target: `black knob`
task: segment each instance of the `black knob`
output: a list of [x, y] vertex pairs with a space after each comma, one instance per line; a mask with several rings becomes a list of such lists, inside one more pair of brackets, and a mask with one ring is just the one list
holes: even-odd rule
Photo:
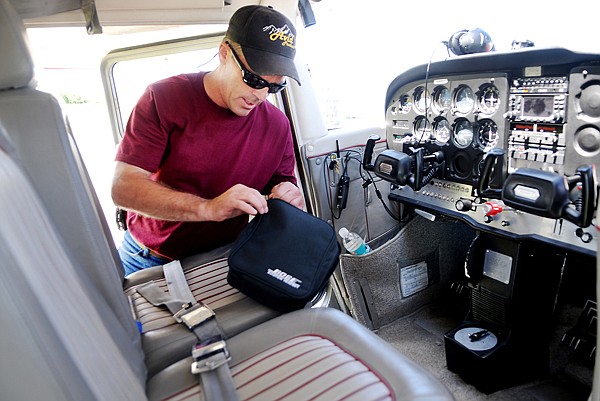
[[579, 237], [584, 243], [588, 243], [592, 241], [593, 237], [590, 233], [585, 231], [581, 228], [577, 228], [575, 233], [577, 237]]
[[468, 199], [461, 198], [455, 202], [455, 206], [458, 211], [468, 211], [472, 210], [472, 201]]

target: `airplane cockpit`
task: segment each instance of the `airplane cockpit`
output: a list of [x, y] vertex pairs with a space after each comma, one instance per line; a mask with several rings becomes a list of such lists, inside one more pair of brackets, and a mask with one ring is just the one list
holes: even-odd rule
[[[391, 183], [390, 200], [414, 208], [417, 213], [432, 220], [444, 216], [464, 222], [478, 232], [470, 247], [465, 265], [467, 284], [471, 289], [470, 309], [464, 322], [444, 335], [448, 367], [482, 388], [497, 388], [502, 377], [526, 375], [537, 368], [534, 360], [545, 353], [548, 345], [544, 340], [531, 341], [532, 334], [545, 325], [555, 306], [555, 292], [544, 293], [536, 284], [542, 282], [558, 289], [567, 254], [576, 253], [594, 256], [598, 245], [596, 215], [598, 185], [595, 167], [600, 149], [599, 56], [554, 48], [541, 49], [528, 47], [505, 53], [457, 53], [463, 56], [413, 68], [398, 76], [390, 85], [386, 97], [386, 140], [389, 148], [368, 163], [377, 176]], [[481, 333], [488, 337], [488, 344], [475, 344], [471, 338]], [[373, 146], [377, 138], [371, 138], [366, 146]]]
[[[503, 400], [600, 401], [597, 314], [600, 186], [596, 170], [600, 157], [600, 52], [576, 49], [576, 41], [538, 46], [535, 40], [513, 40], [510, 49], [500, 47], [493, 37], [517, 38], [531, 26], [487, 32], [484, 19], [480, 28], [454, 30], [471, 17], [450, 18], [467, 7], [443, 3], [448, 13], [428, 13], [428, 25], [416, 18], [421, 6], [388, 0], [378, 5], [330, 0], [217, 0], [162, 2], [95, 0], [0, 0], [0, 325], [0, 398], [14, 400], [357, 400]], [[146, 85], [172, 75], [213, 71], [220, 61], [217, 56], [231, 15], [249, 4], [271, 6], [296, 23], [300, 37], [295, 62], [302, 85], [292, 78], [266, 98], [288, 119], [295, 157], [294, 173], [308, 213], [331, 225], [341, 251], [333, 274], [314, 299], [300, 310], [282, 313], [230, 285], [228, 279], [230, 244], [202, 253], [126, 275], [117, 251], [125, 229], [110, 192], [116, 149], [125, 134], [129, 116]], [[345, 247], [344, 233], [351, 233], [365, 241], [360, 254]], [[205, 340], [199, 332], [207, 320], [223, 331]], [[235, 75], [243, 89], [247, 74], [267, 81], [238, 63]], [[279, 281], [299, 285], [299, 280], [278, 269]], [[393, 29], [395, 42], [386, 44], [384, 27]], [[377, 107], [375, 123], [361, 113]], [[375, 18], [375, 28], [355, 28]], [[323, 21], [328, 30], [310, 32]], [[379, 94], [374, 89], [381, 80], [386, 84]], [[395, 17], [410, 15], [402, 25]], [[428, 60], [424, 55], [439, 45]], [[347, 54], [355, 52], [364, 64]]]

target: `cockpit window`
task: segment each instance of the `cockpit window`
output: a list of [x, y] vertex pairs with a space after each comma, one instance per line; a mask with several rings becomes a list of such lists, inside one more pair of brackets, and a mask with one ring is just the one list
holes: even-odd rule
[[117, 62], [112, 69], [112, 77], [114, 84], [115, 95], [118, 101], [117, 106], [123, 124], [125, 124], [134, 106], [148, 85], [159, 80], [176, 75], [201, 71], [212, 71], [218, 64], [217, 47], [209, 46], [208, 48], [179, 53], [152, 56], [143, 58], [127, 59]]
[[309, 66], [312, 82], [326, 126], [330, 129], [355, 126], [364, 123], [384, 125], [385, 116], [384, 103], [388, 86], [397, 75], [413, 67], [426, 64], [430, 61], [442, 61], [450, 56], [444, 43], [457, 31], [481, 28], [490, 35], [497, 51], [510, 51], [514, 41], [521, 44], [531, 42], [537, 47], [563, 47], [581, 51], [597, 51], [596, 14], [590, 11], [590, 3], [586, 0], [576, 0], [567, 7], [562, 8], [559, 17], [553, 7], [542, 7], [539, 3], [519, 0], [507, 0], [500, 6], [475, 0], [465, 0], [455, 4], [442, 0], [406, 2], [394, 0], [380, 0], [370, 3], [327, 0], [311, 3], [317, 23], [300, 32], [298, 38], [298, 53]]

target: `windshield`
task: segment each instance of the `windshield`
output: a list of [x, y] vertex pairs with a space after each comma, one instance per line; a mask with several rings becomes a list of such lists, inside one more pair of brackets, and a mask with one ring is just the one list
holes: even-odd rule
[[442, 43], [459, 30], [481, 28], [490, 35], [497, 51], [510, 51], [513, 40], [522, 41], [530, 40], [538, 47], [558, 46], [580, 51], [598, 51], [597, 36], [597, 14], [591, 10], [593, 2], [576, 0], [560, 7], [551, 7], [543, 3], [514, 0], [499, 2], [468, 0], [453, 2], [438, 0], [405, 2], [396, 0], [378, 0], [370, 2], [351, 0], [324, 0], [312, 4], [317, 24], [306, 29], [299, 35], [298, 52], [309, 66], [313, 83], [327, 127], [331, 129], [359, 123], [383, 124], [385, 93], [390, 82], [399, 74], [412, 67], [447, 58], [449, 53]]

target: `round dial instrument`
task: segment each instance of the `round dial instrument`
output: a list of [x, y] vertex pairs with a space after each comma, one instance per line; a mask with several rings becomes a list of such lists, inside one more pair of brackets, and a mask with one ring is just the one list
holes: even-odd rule
[[446, 118], [440, 118], [434, 122], [433, 129], [435, 141], [440, 144], [444, 144], [448, 142], [451, 136], [451, 129], [450, 124]]
[[423, 87], [420, 86], [415, 89], [413, 96], [415, 110], [419, 113], [423, 114], [426, 110], [431, 104], [431, 98], [429, 94], [425, 91]]
[[499, 91], [497, 87], [493, 85], [487, 85], [481, 89], [479, 97], [479, 107], [480, 111], [484, 114], [491, 115], [495, 113], [499, 109], [500, 101]]
[[411, 96], [407, 94], [405, 94], [400, 97], [399, 102], [399, 109], [398, 111], [405, 114], [410, 112], [413, 106], [413, 101]]
[[485, 119], [480, 121], [478, 129], [478, 138], [480, 145], [485, 149], [493, 148], [496, 144], [498, 139], [498, 133], [497, 124], [493, 121], [489, 119]]
[[444, 86], [439, 86], [434, 89], [433, 95], [433, 104], [439, 115], [446, 111], [450, 109], [452, 102], [452, 98], [450, 90]]
[[427, 119], [423, 116], [420, 116], [415, 119], [414, 126], [414, 130], [415, 136], [418, 142], [428, 141], [431, 137], [431, 125]]
[[456, 146], [460, 148], [464, 148], [468, 146], [472, 143], [473, 137], [473, 129], [472, 125], [468, 120], [463, 118], [456, 121], [453, 132], [453, 141]]
[[465, 115], [472, 111], [475, 101], [473, 90], [469, 86], [461, 85], [456, 91], [454, 97], [454, 109], [457, 113]]

